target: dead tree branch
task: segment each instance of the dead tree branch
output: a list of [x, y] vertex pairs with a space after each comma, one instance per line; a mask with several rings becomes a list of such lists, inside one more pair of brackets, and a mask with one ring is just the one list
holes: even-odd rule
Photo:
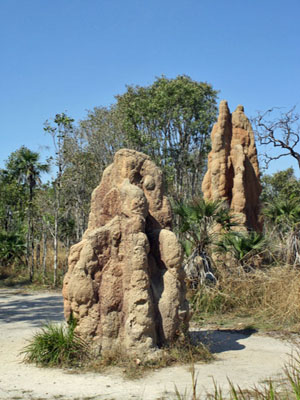
[[257, 139], [261, 145], [272, 146], [276, 148], [282, 149], [283, 152], [278, 155], [273, 155], [265, 152], [263, 156], [267, 168], [271, 161], [287, 156], [291, 156], [298, 161], [299, 170], [300, 168], [300, 123], [299, 125], [300, 115], [295, 111], [296, 107], [295, 107], [284, 113], [281, 112], [278, 117], [272, 119], [271, 117], [276, 109], [275, 107], [263, 113], [258, 113], [258, 116], [252, 120]]

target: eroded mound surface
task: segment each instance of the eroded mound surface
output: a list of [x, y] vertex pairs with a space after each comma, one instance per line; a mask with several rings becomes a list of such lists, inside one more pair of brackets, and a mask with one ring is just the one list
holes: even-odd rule
[[208, 169], [203, 181], [202, 190], [206, 199], [211, 200], [222, 200], [226, 201], [239, 223], [248, 229], [259, 231], [262, 229], [262, 222], [259, 217], [259, 197], [261, 192], [260, 175], [254, 136], [250, 122], [244, 113], [244, 107], [239, 105], [235, 111], [231, 114], [226, 101], [222, 100], [220, 104], [218, 120], [214, 126], [211, 135], [212, 145], [212, 149], [208, 157]]
[[171, 211], [169, 203], [162, 190], [162, 174], [158, 167], [145, 155], [133, 150], [124, 149], [117, 152], [113, 163], [104, 172], [100, 185], [93, 191], [88, 228], [80, 242], [71, 248], [69, 259], [69, 268], [64, 281], [63, 291], [65, 316], [69, 319], [71, 312], [78, 321], [77, 332], [102, 353], [120, 347], [127, 350], [142, 353], [154, 350], [166, 342], [174, 341], [183, 327], [188, 328], [188, 303], [185, 297], [184, 272], [182, 268], [182, 249], [171, 229]]

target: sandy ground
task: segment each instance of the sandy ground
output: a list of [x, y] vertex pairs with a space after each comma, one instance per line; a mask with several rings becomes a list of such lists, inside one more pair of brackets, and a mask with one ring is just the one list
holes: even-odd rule
[[[62, 296], [58, 293], [48, 293], [30, 294], [14, 289], [0, 289], [0, 399], [98, 399], [138, 399], [143, 400], [172, 399], [175, 395], [175, 384], [180, 393], [191, 393], [191, 374], [188, 367], [171, 367], [156, 371], [139, 380], [130, 381], [124, 379], [117, 373], [110, 374], [78, 373], [56, 369], [39, 368], [21, 362], [20, 352], [34, 332], [46, 321], [59, 322], [63, 320]], [[213, 391], [214, 387], [213, 378], [224, 391], [228, 390], [228, 379], [244, 388], [250, 387], [271, 377], [279, 378], [283, 367], [290, 357], [291, 351], [291, 345], [278, 339], [254, 333], [249, 333], [234, 331], [215, 331], [195, 330], [193, 334], [211, 344], [211, 351], [216, 355], [216, 360], [208, 364], [197, 364], [196, 369], [198, 394], [205, 397], [205, 393]]]

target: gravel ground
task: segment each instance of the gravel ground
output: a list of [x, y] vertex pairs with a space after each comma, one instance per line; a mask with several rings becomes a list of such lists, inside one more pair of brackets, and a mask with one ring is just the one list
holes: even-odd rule
[[[30, 294], [17, 289], [0, 289], [0, 399], [52, 399], [69, 400], [82, 399], [109, 400], [114, 399], [118, 400], [135, 399], [144, 400], [173, 399], [175, 395], [175, 384], [180, 393], [191, 393], [191, 374], [188, 366], [178, 366], [162, 369], [148, 374], [140, 380], [126, 380], [117, 372], [101, 374], [89, 373], [74, 373], [65, 370], [41, 368], [22, 363], [21, 351], [35, 332], [46, 321], [59, 322], [63, 321], [63, 307], [61, 293], [47, 292]], [[244, 388], [250, 387], [271, 377], [276, 379], [280, 377], [282, 368], [289, 358], [291, 353], [291, 345], [285, 341], [255, 333], [239, 331], [207, 331], [194, 329], [193, 334], [210, 343], [212, 352], [216, 355], [216, 360], [208, 364], [196, 364], [196, 370], [198, 394], [205, 398], [205, 393], [214, 391], [214, 380], [226, 392], [228, 388], [228, 379]]]

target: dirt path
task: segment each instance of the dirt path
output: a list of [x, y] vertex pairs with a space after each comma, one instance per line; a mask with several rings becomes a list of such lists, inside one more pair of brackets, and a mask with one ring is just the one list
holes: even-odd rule
[[[59, 293], [26, 294], [19, 290], [11, 289], [0, 289], [0, 399], [92, 399], [141, 399], [145, 400], [170, 399], [174, 397], [174, 389], [176, 385], [180, 393], [191, 392], [191, 375], [188, 367], [172, 367], [153, 372], [142, 379], [133, 381], [124, 380], [119, 374], [99, 374], [89, 373], [81, 374], [55, 369], [45, 369], [21, 363], [22, 358], [19, 353], [26, 344], [26, 340], [32, 337], [34, 331], [46, 321], [59, 322], [63, 320], [62, 298]], [[213, 378], [226, 391], [228, 387], [228, 377], [233, 383], [237, 383], [242, 387], [249, 387], [270, 377], [279, 377], [284, 364], [288, 359], [292, 349], [287, 343], [271, 337], [248, 333], [229, 331], [195, 331], [194, 334], [211, 342], [211, 350], [216, 354], [216, 362], [196, 366], [196, 373], [198, 377], [198, 393], [213, 392]]]

